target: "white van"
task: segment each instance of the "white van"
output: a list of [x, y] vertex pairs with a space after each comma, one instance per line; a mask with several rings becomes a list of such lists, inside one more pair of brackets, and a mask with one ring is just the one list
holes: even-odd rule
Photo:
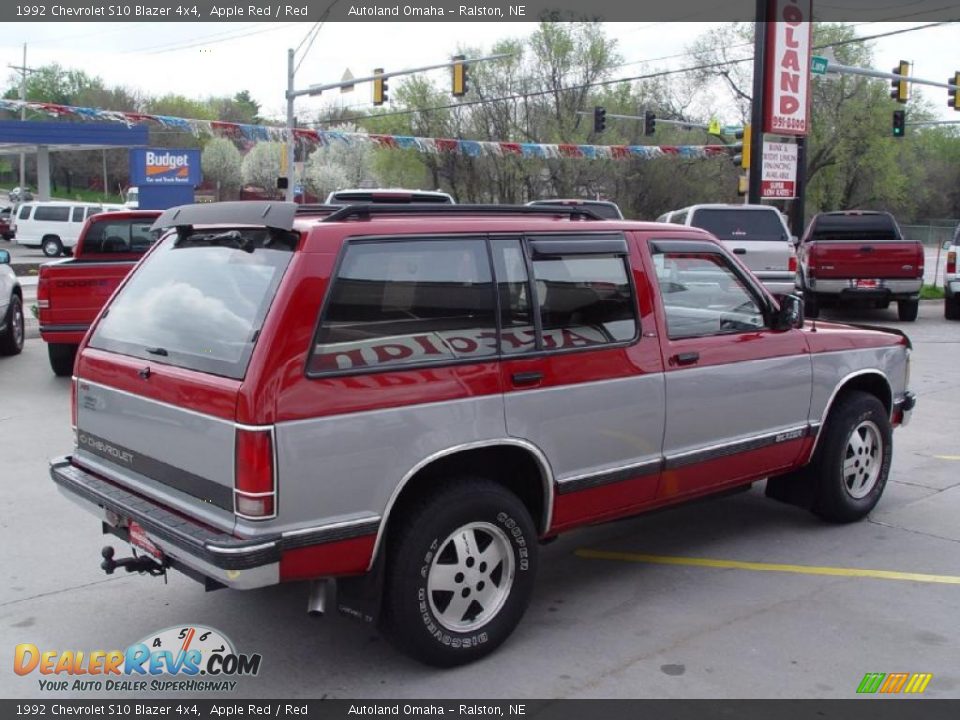
[[40, 247], [46, 257], [56, 257], [62, 254], [67, 254], [76, 245], [82, 228], [87, 217], [104, 211], [104, 205], [88, 203], [64, 201], [35, 201], [21, 204], [16, 213], [15, 224], [16, 242], [27, 247]]
[[779, 210], [773, 206], [757, 204], [698, 204], [666, 213], [658, 217], [658, 221], [697, 227], [709, 231], [740, 259], [761, 281], [773, 293], [793, 293], [795, 289], [795, 280], [797, 261], [794, 241]]

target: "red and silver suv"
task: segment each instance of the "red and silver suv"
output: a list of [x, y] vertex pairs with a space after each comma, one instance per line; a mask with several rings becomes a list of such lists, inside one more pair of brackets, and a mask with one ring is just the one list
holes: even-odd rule
[[739, 261], [701, 229], [604, 219], [578, 208], [477, 206], [347, 206], [332, 213], [283, 203], [246, 202], [188, 206], [164, 211], [155, 227], [173, 227], [126, 279], [87, 335], [78, 356], [72, 400], [77, 447], [51, 465], [53, 481], [141, 554], [119, 559], [105, 547], [103, 568], [158, 573], [175, 568], [214, 587], [253, 588], [289, 581], [338, 578], [338, 609], [382, 627], [401, 649], [428, 663], [453, 666], [486, 655], [509, 636], [530, 602], [540, 542], [575, 528], [731, 490], [768, 477], [768, 495], [808, 507], [829, 521], [862, 519], [880, 499], [891, 467], [892, 427], [906, 421], [915, 402], [907, 389], [909, 342], [902, 334], [824, 323], [804, 328], [800, 298], [770, 295]]

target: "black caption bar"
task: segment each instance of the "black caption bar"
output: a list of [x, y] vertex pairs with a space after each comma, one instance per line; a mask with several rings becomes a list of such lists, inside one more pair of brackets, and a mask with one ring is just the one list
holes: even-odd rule
[[231, 700], [217, 701], [181, 699], [177, 700], [60, 700], [26, 701], [0, 700], [0, 718], [110, 718], [114, 719], [158, 717], [177, 719], [274, 718], [304, 720], [355, 720], [359, 718], [419, 717], [423, 716], [484, 719], [509, 717], [518, 720], [583, 720], [588, 717], [609, 720], [637, 720], [641, 718], [670, 718], [674, 720], [730, 720], [808, 720], [935, 720], [958, 717], [960, 700], [722, 700], [493, 700], [380, 700], [376, 701], [318, 700]]
[[[621, 0], [482, 0], [464, 3], [441, 0], [410, 0], [406, 2], [375, 0], [294, 0], [287, 2], [276, 0], [256, 0], [217, 2], [213, 0], [145, 0], [138, 2], [123, 0], [40, 0], [33, 2], [0, 2], [0, 22], [232, 22], [351, 21], [529, 22], [544, 20], [665, 21], [754, 21], [757, 0], [671, 0], [667, 2], [625, 2]], [[901, 3], [878, 3], [874, 0], [844, 0], [844, 2], [814, 3], [814, 19], [822, 21], [879, 21], [905, 19]], [[913, 0], [909, 5], [909, 21], [918, 22], [956, 19], [956, 5], [942, 0]]]

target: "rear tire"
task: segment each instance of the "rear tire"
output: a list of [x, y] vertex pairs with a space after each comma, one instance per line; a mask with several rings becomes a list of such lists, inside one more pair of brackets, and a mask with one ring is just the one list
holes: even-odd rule
[[0, 338], [0, 355], [7, 356], [17, 355], [22, 351], [25, 337], [24, 326], [24, 318], [21, 299], [19, 295], [13, 294], [7, 312], [4, 331]]
[[57, 343], [48, 343], [48, 354], [50, 365], [55, 375], [59, 377], [68, 377], [72, 375], [74, 363], [78, 348], [78, 346], [73, 344]]
[[51, 258], [60, 256], [63, 251], [63, 244], [58, 236], [51, 235], [43, 237], [41, 244], [41, 249], [44, 255]]
[[955, 296], [945, 296], [944, 301], [944, 317], [948, 320], [960, 320], [960, 296], [953, 295]]
[[892, 431], [887, 411], [875, 396], [861, 391], [851, 391], [840, 396], [822, 431], [823, 435], [810, 467], [817, 484], [813, 512], [825, 520], [837, 523], [847, 523], [862, 519], [876, 506], [886, 485], [892, 456]]
[[917, 320], [919, 305], [919, 300], [901, 300], [897, 302], [898, 315], [899, 321], [911, 322]]
[[527, 509], [517, 496], [493, 481], [478, 477], [464, 477], [444, 483], [443, 489], [408, 506], [389, 536], [382, 628], [396, 648], [431, 666], [450, 667], [472, 662], [492, 652], [511, 634], [529, 604], [536, 572], [538, 550], [536, 529]]

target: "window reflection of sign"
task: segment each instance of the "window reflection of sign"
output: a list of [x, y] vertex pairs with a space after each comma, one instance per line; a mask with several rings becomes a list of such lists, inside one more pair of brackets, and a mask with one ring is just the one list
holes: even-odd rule
[[[481, 360], [495, 357], [497, 349], [497, 332], [491, 329], [466, 329], [451, 331], [395, 336], [317, 346], [310, 365], [313, 372], [329, 372], [376, 367], [386, 365], [403, 365], [435, 361], [472, 359]], [[609, 331], [598, 327], [577, 326], [543, 331], [544, 350], [565, 350], [607, 344], [612, 341]], [[507, 329], [500, 335], [504, 353], [514, 353], [535, 348], [535, 332], [533, 327]]]

